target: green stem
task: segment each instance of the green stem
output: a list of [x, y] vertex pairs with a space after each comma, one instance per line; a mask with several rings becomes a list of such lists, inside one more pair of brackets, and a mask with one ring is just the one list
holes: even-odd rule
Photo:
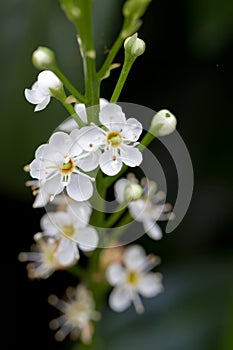
[[124, 64], [123, 65], [120, 76], [117, 83], [111, 98], [110, 102], [117, 102], [122, 90], [129, 73], [136, 58], [136, 57], [131, 56], [126, 53], [125, 56]]
[[118, 226], [115, 228], [109, 237], [106, 243], [107, 244], [109, 244], [114, 241], [118, 240], [128, 227], [127, 224], [130, 224], [128, 223], [132, 222], [132, 217], [128, 211], [126, 213], [119, 222]]
[[115, 213], [112, 213], [106, 221], [105, 224], [106, 227], [109, 228], [113, 227], [113, 226], [118, 220], [127, 208], [127, 204], [128, 203], [124, 202], [120, 204], [119, 205], [114, 212]]
[[97, 75], [99, 79], [103, 79], [109, 69], [109, 68], [117, 54], [121, 47], [123, 43], [124, 39], [120, 33], [118, 36], [109, 52], [107, 57], [104, 63], [101, 68], [98, 72]]
[[63, 84], [67, 89], [79, 102], [86, 103], [87, 101], [86, 97], [81, 94], [70, 82], [66, 77], [60, 70], [57, 65], [53, 70], [54, 72], [62, 82]]

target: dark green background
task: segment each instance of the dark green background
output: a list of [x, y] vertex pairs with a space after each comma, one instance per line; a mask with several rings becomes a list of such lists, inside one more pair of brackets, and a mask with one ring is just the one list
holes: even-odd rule
[[[125, 313], [116, 314], [106, 308], [102, 324], [102, 334], [106, 350], [124, 349], [189, 350], [233, 350], [233, 323], [232, 170], [232, 114], [233, 8], [231, 0], [194, 0], [164, 1], [153, 0], [145, 16], [139, 35], [146, 43], [147, 47], [144, 55], [135, 62], [119, 101], [136, 103], [157, 110], [164, 108], [170, 109], [178, 118], [178, 129], [188, 148], [193, 162], [195, 183], [192, 201], [185, 218], [176, 230], [157, 243], [144, 236], [139, 240], [149, 252], [153, 251], [162, 258], [162, 263], [158, 270], [164, 274], [165, 292], [156, 298], [145, 301], [146, 313], [138, 317], [132, 308]], [[2, 243], [1, 266], [2, 278], [1, 289], [4, 294], [2, 301], [4, 329], [2, 339], [7, 341], [6, 349], [21, 348], [39, 349], [43, 348], [60, 349], [64, 346], [53, 342], [53, 334], [48, 328], [48, 321], [59, 314], [47, 304], [48, 293], [62, 294], [68, 283], [73, 284], [74, 280], [63, 273], [55, 273], [48, 281], [28, 281], [25, 266], [17, 261], [17, 254], [21, 251], [28, 251], [34, 233], [40, 230], [39, 220], [44, 211], [32, 209], [32, 197], [29, 189], [25, 188], [24, 183], [28, 178], [22, 167], [31, 161], [38, 145], [47, 141], [50, 134], [67, 115], [65, 110], [54, 99], [43, 112], [33, 113], [33, 107], [24, 99], [23, 90], [34, 82], [38, 72], [31, 64], [31, 54], [39, 45], [48, 46], [55, 51], [60, 67], [81, 90], [83, 85], [81, 62], [75, 39], [74, 27], [66, 19], [59, 6], [58, 0], [9, 0], [1, 3], [1, 129], [1, 175], [0, 187], [2, 202]], [[99, 66], [102, 62], [104, 46], [110, 46], [121, 24], [121, 0], [95, 0], [95, 33]], [[168, 196], [172, 202], [175, 198], [176, 185], [170, 158], [158, 143], [154, 142], [151, 147], [164, 167], [168, 183]], [[109, 99], [120, 72], [116, 69], [109, 79], [103, 82], [101, 95]], [[115, 61], [122, 62], [123, 54], [122, 50]]]

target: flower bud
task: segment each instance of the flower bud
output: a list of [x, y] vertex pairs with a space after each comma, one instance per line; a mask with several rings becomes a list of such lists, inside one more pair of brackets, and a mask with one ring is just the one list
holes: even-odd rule
[[137, 33], [135, 33], [135, 34], [125, 39], [124, 46], [126, 52], [132, 56], [136, 57], [141, 55], [144, 53], [145, 49], [145, 42], [137, 37]]
[[40, 70], [47, 69], [52, 69], [55, 65], [56, 64], [55, 60], [55, 56], [53, 52], [53, 51], [46, 47], [38, 47], [37, 50], [34, 51], [32, 55], [32, 61], [35, 67]]
[[124, 195], [126, 202], [133, 201], [140, 199], [143, 192], [143, 188], [138, 184], [137, 183], [133, 183], [128, 185], [127, 185], [125, 189]]
[[151, 133], [157, 136], [165, 136], [171, 134], [176, 128], [177, 121], [174, 115], [169, 111], [165, 109], [163, 109], [156, 113], [153, 118], [151, 124], [150, 129]]

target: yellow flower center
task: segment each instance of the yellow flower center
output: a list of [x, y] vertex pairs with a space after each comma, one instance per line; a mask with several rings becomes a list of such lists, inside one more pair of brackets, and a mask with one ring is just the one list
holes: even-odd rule
[[65, 163], [63, 163], [63, 167], [62, 165], [61, 171], [63, 174], [67, 174], [72, 172], [74, 168], [75, 167], [73, 162], [72, 159], [69, 159], [69, 161]]
[[138, 283], [139, 277], [138, 273], [135, 271], [130, 271], [128, 274], [127, 279], [129, 284], [134, 285], [136, 285]]
[[115, 148], [120, 146], [122, 142], [122, 137], [120, 133], [118, 132], [112, 131], [107, 134], [107, 143], [113, 147], [115, 147]]
[[64, 226], [63, 227], [63, 232], [65, 236], [72, 237], [75, 231], [73, 225], [66, 225]]

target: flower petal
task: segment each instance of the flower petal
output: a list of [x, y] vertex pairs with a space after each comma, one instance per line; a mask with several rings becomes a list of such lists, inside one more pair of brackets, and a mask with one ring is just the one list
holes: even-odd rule
[[64, 187], [61, 180], [61, 175], [59, 174], [48, 180], [43, 184], [43, 189], [50, 194], [55, 196], [61, 192], [63, 192], [62, 191]]
[[67, 204], [67, 211], [74, 221], [78, 222], [78, 226], [82, 228], [82, 227], [86, 227], [87, 223], [88, 224], [92, 210], [92, 209], [89, 203], [87, 202], [72, 202]]
[[49, 88], [57, 89], [58, 88], [62, 85], [61, 81], [59, 79], [52, 71], [48, 70], [43, 70], [45, 71], [40, 72], [37, 79], [39, 89], [42, 93], [46, 95], [50, 95], [50, 91]]
[[130, 185], [132, 183], [129, 180], [125, 179], [120, 179], [115, 183], [114, 190], [116, 199], [119, 203], [123, 203], [125, 200], [125, 190], [126, 186]]
[[101, 123], [101, 124], [108, 128], [110, 130], [115, 130], [117, 131], [121, 129], [121, 124], [126, 122], [125, 114], [123, 112], [120, 106], [116, 104], [112, 103], [108, 103], [107, 105], [100, 109], [99, 119]]
[[157, 240], [161, 239], [163, 234], [161, 229], [159, 225], [155, 222], [154, 221], [146, 220], [147, 221], [143, 221], [143, 226], [145, 231], [151, 239]]
[[73, 236], [74, 240], [78, 243], [80, 249], [84, 251], [91, 251], [95, 249], [96, 249], [99, 240], [98, 235], [96, 229], [90, 226], [85, 228], [77, 230], [77, 233]]
[[63, 132], [56, 132], [54, 133], [53, 133], [49, 140], [49, 145], [61, 153], [65, 156], [68, 152], [71, 146], [73, 141], [69, 135]]
[[78, 140], [78, 141], [80, 145], [84, 150], [89, 152], [96, 151], [101, 145], [105, 143], [105, 137], [103, 133], [98, 127], [94, 126], [86, 126], [88, 127], [84, 127], [80, 130], [80, 134]]
[[143, 276], [138, 285], [138, 290], [141, 295], [145, 297], [153, 297], [162, 292], [163, 288], [161, 281], [162, 278], [160, 274], [154, 273], [150, 273], [144, 276]]
[[100, 157], [99, 162], [101, 170], [107, 175], [112, 176], [118, 174], [122, 167], [122, 162], [120, 158], [119, 160], [119, 156], [117, 159], [113, 159], [113, 154], [111, 150], [106, 150]]
[[58, 130], [61, 131], [68, 133], [69, 133], [74, 129], [79, 128], [78, 124], [77, 123], [73, 117], [68, 117], [66, 120], [59, 125]]
[[123, 126], [122, 134], [123, 138], [124, 138], [132, 142], [134, 142], [138, 140], [143, 130], [142, 125], [139, 121], [134, 118], [129, 118]]
[[113, 310], [117, 312], [121, 312], [126, 310], [130, 305], [131, 303], [131, 299], [127, 289], [123, 287], [117, 287], [115, 288], [114, 288], [110, 295], [109, 300], [109, 305], [111, 308]]
[[85, 158], [81, 159], [78, 161], [78, 165], [83, 171], [88, 172], [97, 168], [99, 164], [99, 159], [102, 151], [98, 150], [94, 152], [90, 152]]
[[140, 267], [144, 266], [145, 262], [147, 261], [145, 251], [142, 246], [138, 245], [132, 245], [134, 246], [130, 246], [126, 249], [123, 257], [124, 261], [125, 264], [128, 269], [133, 270], [138, 269], [140, 272]]
[[75, 111], [83, 122], [86, 123], [88, 122], [87, 117], [86, 109], [85, 104], [80, 103], [76, 103], [74, 106], [74, 109]]
[[27, 100], [29, 102], [33, 104], [37, 104], [42, 102], [45, 98], [46, 96], [39, 91], [38, 89], [25, 89], [24, 92], [25, 97]]
[[85, 177], [80, 174], [72, 174], [70, 181], [67, 186], [67, 192], [70, 197], [77, 201], [83, 201], [87, 200], [92, 196], [93, 192], [93, 187], [92, 183], [90, 179]]
[[113, 263], [107, 268], [106, 273], [106, 277], [109, 283], [113, 286], [115, 286], [123, 283], [125, 279], [126, 275], [125, 269], [123, 268], [121, 264], [117, 263]]
[[74, 263], [79, 256], [79, 253], [76, 244], [70, 240], [66, 238], [62, 238], [57, 251], [56, 254], [56, 256], [59, 262], [62, 266], [69, 266]]
[[139, 166], [141, 163], [143, 159], [142, 156], [142, 154], [138, 149], [131, 146], [123, 145], [121, 145], [120, 148], [120, 155], [122, 162], [131, 167]]
[[36, 106], [34, 110], [35, 112], [38, 111], [42, 110], [49, 104], [50, 100], [50, 96], [46, 96], [43, 100], [44, 101], [42, 101], [38, 104]]

